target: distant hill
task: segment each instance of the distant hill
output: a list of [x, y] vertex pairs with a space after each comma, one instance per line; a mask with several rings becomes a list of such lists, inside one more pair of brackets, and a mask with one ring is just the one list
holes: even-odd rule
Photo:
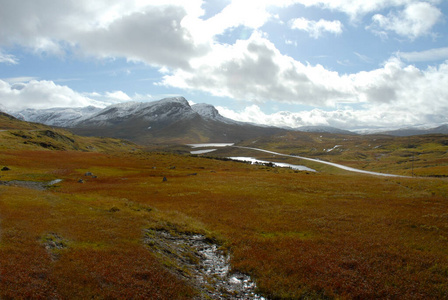
[[411, 136], [415, 135], [434, 134], [448, 134], [448, 124], [446, 124], [433, 128], [428, 129], [410, 128], [406, 128], [395, 130], [381, 132], [381, 134], [385, 134], [395, 136]]
[[323, 132], [327, 133], [344, 134], [350, 134], [354, 135], [358, 134], [351, 131], [339, 129], [334, 127], [326, 126], [303, 126], [296, 129], [299, 131], [306, 132], [316, 132], [314, 133]]
[[19, 129], [23, 129], [28, 130], [37, 129], [42, 127], [43, 126], [39, 124], [35, 124], [27, 122], [20, 120], [13, 116], [4, 112], [0, 112], [0, 130]]
[[[130, 140], [140, 144], [183, 143], [222, 142], [233, 142], [284, 133], [290, 131], [356, 135], [357, 133], [328, 126], [304, 126], [293, 129], [281, 128], [250, 123], [239, 122], [222, 116], [214, 106], [205, 103], [190, 105], [184, 97], [172, 97], [157, 101], [144, 103], [138, 102], [129, 102], [112, 105], [102, 109], [92, 106], [80, 108], [27, 109], [12, 113], [19, 119], [54, 126], [68, 128], [75, 133], [88, 136], [100, 136], [113, 137]], [[385, 134], [395, 134], [391, 132]]]
[[191, 106], [184, 97], [175, 97], [147, 103], [130, 102], [113, 105], [106, 108], [77, 123], [71, 130], [77, 134], [91, 136], [106, 136], [127, 139], [142, 144], [167, 143], [189, 143], [212, 142], [235, 142], [259, 136], [268, 136], [288, 131], [280, 128], [261, 126], [235, 121], [221, 116], [214, 106], [206, 104], [198, 104]]
[[32, 123], [20, 120], [6, 113], [0, 112], [0, 149], [5, 150], [67, 150], [89, 152], [114, 152], [121, 151], [128, 152], [138, 150], [139, 146], [131, 142], [118, 139], [108, 138], [84, 137], [75, 135], [67, 130], [55, 128], [45, 125], [36, 123]]
[[13, 113], [19, 119], [27, 121], [32, 122], [40, 123], [52, 126], [65, 127], [72, 127], [82, 120], [100, 111], [102, 109], [97, 107], [91, 106], [86, 107], [76, 108], [60, 108], [38, 109], [24, 109]]

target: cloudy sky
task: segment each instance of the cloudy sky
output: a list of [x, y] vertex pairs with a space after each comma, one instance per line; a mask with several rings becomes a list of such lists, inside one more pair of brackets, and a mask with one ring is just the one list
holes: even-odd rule
[[375, 127], [397, 127], [448, 123], [448, 0], [440, 0], [153, 0], [0, 0], [0, 109], [9, 111], [27, 108], [102, 106], [127, 101], [150, 101], [180, 95], [195, 103], [208, 103], [216, 106], [222, 115], [238, 120], [282, 126], [327, 125], [347, 129]]

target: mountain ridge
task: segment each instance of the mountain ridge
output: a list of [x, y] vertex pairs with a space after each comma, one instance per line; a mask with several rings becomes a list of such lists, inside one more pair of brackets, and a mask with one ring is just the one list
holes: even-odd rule
[[403, 128], [394, 130], [390, 130], [381, 132], [379, 133], [388, 135], [397, 136], [412, 136], [416, 135], [433, 134], [448, 134], [448, 124], [444, 124], [433, 128], [426, 128], [424, 129], [415, 127]]
[[221, 116], [216, 108], [211, 105], [202, 103], [191, 106], [184, 97], [166, 98], [156, 101], [147, 103], [129, 102], [110, 106], [82, 120], [70, 129], [79, 135], [97, 135], [128, 139], [141, 144], [162, 143], [188, 143], [211, 142], [236, 142], [244, 139], [274, 134], [287, 131], [283, 129], [274, 127], [264, 127], [236, 121]]
[[[327, 126], [304, 126], [296, 128], [284, 128], [237, 121], [222, 116], [213, 105], [202, 103], [192, 105], [183, 97], [172, 97], [150, 102], [138, 102], [132, 101], [115, 104], [102, 108], [92, 106], [77, 108], [26, 109], [11, 114], [19, 119], [51, 126], [68, 128], [78, 134], [91, 136], [96, 135], [126, 139], [143, 144], [154, 143], [189, 143], [212, 142], [237, 142], [241, 140], [255, 138], [288, 131], [295, 131], [325, 133], [356, 135], [360, 133]], [[436, 128], [423, 130], [410, 128], [401, 130], [379, 132], [375, 130], [375, 134], [384, 134], [400, 136], [434, 133], [448, 133], [448, 124]]]

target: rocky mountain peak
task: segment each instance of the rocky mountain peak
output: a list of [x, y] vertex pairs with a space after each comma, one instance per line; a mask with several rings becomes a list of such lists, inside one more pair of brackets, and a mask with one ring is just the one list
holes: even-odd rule
[[198, 104], [196, 104], [192, 106], [192, 109], [200, 115], [205, 118], [210, 119], [216, 119], [222, 117], [219, 113], [217, 109], [213, 106], [208, 104], [202, 103]]
[[189, 103], [188, 102], [184, 97], [181, 96], [177, 97], [171, 97], [165, 98], [161, 100], [155, 102], [161, 103], [159, 104], [174, 103], [181, 104], [181, 105], [190, 107]]

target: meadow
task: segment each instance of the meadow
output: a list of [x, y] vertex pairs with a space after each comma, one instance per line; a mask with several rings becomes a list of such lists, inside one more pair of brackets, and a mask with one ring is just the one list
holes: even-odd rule
[[[0, 297], [5, 298], [151, 298], [155, 299], [192, 298], [196, 292], [166, 267], [166, 263], [159, 261], [142, 242], [144, 229], [157, 227], [204, 233], [217, 241], [232, 254], [232, 267], [253, 277], [257, 283], [261, 294], [273, 299], [301, 298], [446, 298], [448, 289], [448, 248], [447, 181], [442, 178], [383, 178], [362, 175], [296, 172], [291, 170], [249, 165], [241, 163], [163, 153], [129, 153], [113, 154], [66, 151], [3, 151], [0, 155], [0, 162], [12, 170], [2, 173], [2, 180], [64, 180], [48, 191], [36, 191], [22, 187], [0, 186], [1, 253], [0, 258]], [[62, 247], [48, 247], [45, 240], [57, 240]], [[97, 178], [85, 177], [85, 172], [92, 172]]]
[[148, 229], [163, 229], [173, 232], [200, 233], [215, 241], [230, 255], [232, 268], [251, 276], [257, 283], [258, 293], [270, 299], [364, 299], [383, 298], [406, 299], [440, 299], [448, 297], [448, 180], [442, 177], [387, 178], [339, 171], [326, 167], [315, 172], [303, 172], [183, 154], [149, 152], [112, 140], [108, 151], [64, 149], [56, 150], [34, 144], [24, 144], [24, 137], [17, 137], [14, 150], [12, 135], [1, 131], [3, 146], [0, 151], [0, 167], [7, 166], [10, 170], [1, 172], [1, 181], [20, 180], [45, 181], [63, 179], [60, 183], [41, 191], [19, 186], [0, 185], [0, 299], [48, 298], [61, 299], [145, 299], [198, 299], [202, 293], [178, 275], [169, 262], [158, 257], [143, 241]]

